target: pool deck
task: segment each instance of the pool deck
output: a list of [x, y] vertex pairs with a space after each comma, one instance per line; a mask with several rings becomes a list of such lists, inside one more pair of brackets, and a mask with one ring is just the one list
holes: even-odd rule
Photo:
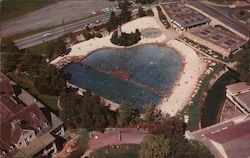
[[[167, 113], [173, 116], [183, 109], [189, 102], [198, 82], [199, 78], [204, 72], [204, 64], [200, 58], [199, 60], [197, 53], [193, 49], [181, 42], [176, 40], [180, 36], [172, 29], [165, 29], [164, 25], [160, 21], [155, 7], [153, 10], [155, 13], [155, 17], [145, 17], [134, 20], [122, 25], [122, 31], [127, 33], [134, 32], [137, 28], [141, 32], [146, 29], [152, 28], [160, 30], [162, 33], [161, 35], [154, 38], [148, 38], [144, 37], [136, 44], [131, 47], [147, 44], [154, 44], [165, 45], [174, 48], [182, 57], [183, 61], [183, 66], [178, 78], [168, 96], [164, 98], [161, 102], [158, 107], [163, 113]], [[94, 38], [87, 41], [82, 42], [72, 46], [72, 50], [69, 54], [64, 56], [60, 56], [50, 63], [55, 65], [59, 64], [65, 60], [68, 61], [69, 58], [73, 58], [77, 57], [82, 59], [97, 50], [105, 48], [115, 48], [122, 49], [126, 47], [121, 46], [117, 46], [111, 43], [110, 40], [112, 33], [106, 37], [100, 38]]]

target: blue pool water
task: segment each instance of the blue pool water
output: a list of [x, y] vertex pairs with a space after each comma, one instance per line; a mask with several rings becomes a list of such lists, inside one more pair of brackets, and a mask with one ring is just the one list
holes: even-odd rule
[[[90, 91], [98, 94], [108, 99], [118, 103], [129, 103], [139, 110], [143, 110], [143, 105], [151, 103], [158, 104], [162, 98], [158, 93], [146, 90], [142, 87], [132, 84], [135, 82], [165, 94], [170, 90], [176, 79], [181, 63], [181, 59], [175, 51], [169, 48], [155, 45], [145, 45], [122, 50], [110, 49], [105, 49], [94, 52], [80, 63], [74, 63], [70, 64], [64, 68], [64, 72], [71, 74], [71, 83]], [[114, 77], [91, 68], [84, 67], [82, 63], [101, 69], [111, 73], [114, 69], [121, 69], [130, 73], [132, 76], [128, 82]]]

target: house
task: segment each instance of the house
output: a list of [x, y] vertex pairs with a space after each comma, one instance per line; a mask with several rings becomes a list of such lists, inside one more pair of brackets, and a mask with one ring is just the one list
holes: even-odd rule
[[58, 138], [64, 136], [64, 131], [63, 122], [54, 114], [47, 109], [43, 104], [39, 102], [31, 95], [17, 85], [6, 76], [2, 73], [0, 73], [0, 157], [23, 157], [28, 158], [36, 156], [47, 156], [52, 153], [57, 151], [57, 147], [56, 142]]

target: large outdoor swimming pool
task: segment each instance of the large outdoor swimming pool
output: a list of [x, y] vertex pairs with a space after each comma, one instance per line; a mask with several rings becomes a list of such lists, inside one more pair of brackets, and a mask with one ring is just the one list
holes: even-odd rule
[[[129, 103], [139, 110], [143, 110], [143, 105], [151, 103], [153, 104], [157, 104], [161, 101], [162, 97], [168, 93], [177, 78], [181, 63], [181, 57], [172, 49], [155, 45], [145, 45], [137, 47], [117, 50], [118, 49], [104, 49], [94, 52], [80, 63], [74, 63], [70, 64], [64, 68], [63, 72], [71, 74], [71, 83], [85, 89], [104, 97], [117, 103]], [[125, 80], [113, 75], [114, 70], [118, 70], [130, 75], [129, 76], [128, 80]]]

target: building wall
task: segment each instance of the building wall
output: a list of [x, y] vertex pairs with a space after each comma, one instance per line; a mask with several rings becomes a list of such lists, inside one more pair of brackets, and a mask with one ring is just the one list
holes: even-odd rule
[[241, 104], [237, 102], [234, 98], [235, 97], [230, 94], [230, 93], [226, 93], [226, 96], [238, 109], [246, 115], [250, 114], [248, 113], [250, 112], [246, 110], [248, 109], [246, 109], [240, 105]]
[[183, 36], [190, 39], [195, 42], [205, 46], [215, 51], [216, 52], [220, 53], [223, 57], [229, 57], [230, 53], [231, 54], [228, 50], [218, 46], [199, 37], [194, 35], [187, 31], [183, 31]]

